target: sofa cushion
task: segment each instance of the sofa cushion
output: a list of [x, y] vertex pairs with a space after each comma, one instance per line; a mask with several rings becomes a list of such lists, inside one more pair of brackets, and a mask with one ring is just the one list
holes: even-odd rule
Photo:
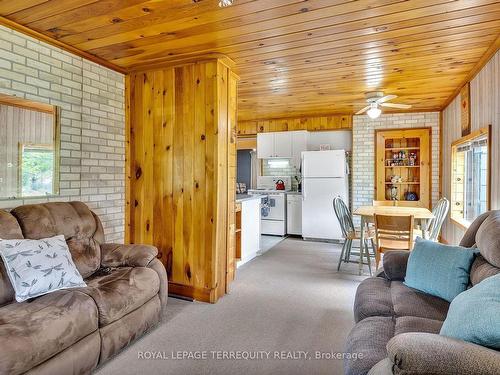
[[393, 304], [393, 309], [397, 317], [406, 316], [413, 316], [426, 318], [436, 320], [444, 321], [446, 317], [449, 306], [449, 302], [442, 299], [416, 290], [408, 287], [401, 282], [397, 281], [393, 281], [391, 284], [391, 293]]
[[372, 277], [364, 280], [358, 287], [356, 293], [354, 305], [354, 313], [355, 321], [358, 322], [368, 317], [375, 316], [392, 316], [394, 313], [391, 292], [391, 282], [388, 280], [381, 277]]
[[354, 307], [354, 313], [355, 321], [358, 322], [368, 317], [381, 316], [393, 316], [397, 317], [408, 316], [412, 316], [444, 321], [449, 307], [449, 303], [443, 299], [429, 295], [408, 287], [401, 281], [392, 281], [379, 277], [372, 277], [364, 280], [358, 287], [355, 298]]
[[[15, 217], [11, 214], [6, 211], [0, 210], [0, 239], [20, 239], [24, 238], [20, 227]], [[0, 259], [0, 306], [13, 301], [14, 297], [14, 289], [13, 289], [9, 279], [8, 274], [2, 261]]]
[[98, 313], [94, 301], [86, 295], [74, 290], [61, 290], [35, 299], [31, 302], [13, 303], [0, 308], [0, 374], [19, 374], [28, 370], [67, 348], [98, 329]]
[[99, 243], [103, 241], [100, 224], [97, 218], [83, 202], [52, 202], [43, 204], [29, 205], [20, 206], [12, 210], [12, 214], [16, 217], [22, 229], [25, 238], [34, 239], [39, 239], [63, 234], [68, 244], [73, 260], [81, 275], [85, 278], [89, 276], [99, 268], [101, 260], [100, 247]]
[[413, 332], [439, 333], [443, 323], [442, 321], [430, 319], [419, 317], [407, 316], [396, 318], [395, 332], [395, 336], [402, 333]]
[[5, 211], [0, 210], [0, 238], [5, 239], [20, 239], [24, 238], [22, 232], [21, 228], [18, 223], [15, 217], [11, 214]]
[[496, 211], [492, 211], [486, 220], [481, 225], [477, 231], [476, 236], [476, 244], [482, 256], [491, 264], [496, 267], [500, 267], [500, 210]]
[[102, 274], [98, 272], [86, 280], [87, 287], [78, 289], [92, 298], [97, 305], [99, 313], [99, 326], [102, 327], [115, 321], [146, 303], [158, 293], [160, 284], [158, 275], [154, 270], [143, 267], [119, 267], [121, 268], [112, 269], [111, 272]]
[[0, 240], [0, 254], [12, 285], [15, 290], [16, 301], [21, 302], [35, 297], [62, 289], [86, 286], [81, 276], [75, 266], [63, 235], [39, 240], [23, 239]]
[[500, 274], [500, 268], [494, 266], [487, 262], [482, 255], [478, 255], [472, 265], [470, 275], [470, 281], [473, 286], [479, 283], [483, 280], [491, 276], [495, 275]]
[[451, 304], [448, 315], [440, 332], [441, 335], [466, 341], [498, 350], [500, 350], [500, 274], [488, 278], [470, 289], [457, 296]]
[[467, 289], [469, 282], [470, 269], [475, 257], [475, 250], [458, 246], [454, 246], [442, 244], [435, 242], [421, 239], [417, 239], [414, 248], [409, 257], [405, 279], [405, 284], [410, 287], [421, 291], [444, 299], [450, 302], [459, 294]]

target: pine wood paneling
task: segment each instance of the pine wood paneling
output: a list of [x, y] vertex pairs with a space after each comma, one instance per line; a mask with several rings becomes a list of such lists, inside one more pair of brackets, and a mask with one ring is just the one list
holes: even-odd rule
[[128, 167], [129, 179], [127, 189], [128, 242], [152, 244], [158, 247], [160, 260], [166, 265], [171, 291], [213, 303], [227, 291], [226, 274], [229, 263], [230, 282], [234, 276], [233, 261], [226, 250], [227, 243], [234, 244], [234, 208], [234, 188], [235, 165], [234, 136], [229, 144], [228, 137], [233, 134], [235, 125], [236, 79], [228, 67], [217, 60], [172, 67], [159, 70], [131, 73], [127, 80], [128, 124]]
[[[500, 52], [497, 52], [470, 82], [471, 131], [475, 131], [492, 124], [491, 143], [491, 195], [490, 199], [492, 209], [500, 209]], [[461, 115], [460, 98], [456, 97], [443, 111], [443, 150], [442, 155], [443, 159], [442, 188], [444, 196], [450, 199], [451, 189], [451, 143], [461, 137]], [[459, 242], [464, 233], [463, 229], [454, 224], [448, 218], [443, 227], [442, 237], [449, 243], [454, 244]]]
[[264, 132], [291, 131], [301, 130], [316, 131], [320, 131], [346, 129], [352, 129], [352, 115], [329, 115], [331, 116], [307, 117], [260, 120], [240, 121], [238, 123], [237, 132], [238, 136], [249, 136]]
[[353, 114], [364, 102], [364, 92], [379, 89], [399, 96], [398, 101], [411, 104], [416, 111], [440, 110], [489, 52], [494, 51], [500, 28], [500, 11], [498, 0], [309, 0], [236, 0], [233, 6], [219, 9], [217, 1], [157, 0], [81, 0], [55, 1], [19, 0], [0, 2], [1, 22], [15, 28], [17, 23], [22, 32], [34, 33], [72, 51], [79, 50], [87, 57], [120, 70], [143, 70], [152, 66], [202, 55], [225, 54], [235, 61], [240, 76], [238, 114], [240, 120], [320, 116], [332, 114]]

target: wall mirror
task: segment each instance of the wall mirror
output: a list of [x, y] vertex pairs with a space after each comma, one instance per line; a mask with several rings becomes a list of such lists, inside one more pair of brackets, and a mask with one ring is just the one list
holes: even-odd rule
[[57, 195], [59, 191], [59, 151], [60, 137], [57, 107], [50, 105], [6, 95], [0, 93], [0, 199], [11, 199], [33, 197], [43, 197]]
[[460, 226], [467, 228], [476, 217], [490, 209], [490, 180], [491, 152], [490, 125], [459, 139], [452, 143], [451, 210], [451, 219]]

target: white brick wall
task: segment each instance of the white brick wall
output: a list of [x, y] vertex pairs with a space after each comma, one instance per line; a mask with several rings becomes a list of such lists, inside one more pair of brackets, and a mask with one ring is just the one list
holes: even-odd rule
[[375, 129], [388, 129], [407, 128], [432, 127], [432, 199], [433, 205], [439, 198], [439, 112], [426, 112], [424, 113], [390, 114], [381, 115], [378, 119], [372, 120], [367, 115], [358, 116], [354, 116], [353, 121], [353, 209], [365, 205], [371, 205], [374, 198], [375, 170], [374, 162], [375, 158]]
[[107, 241], [123, 242], [124, 238], [125, 141], [124, 102], [124, 76], [108, 69], [0, 25], [0, 93], [11, 95], [52, 104], [60, 107], [61, 142], [60, 183], [60, 196], [46, 199], [0, 200], [0, 208], [8, 209], [23, 204], [51, 201], [83, 200], [99, 215], [103, 223]]

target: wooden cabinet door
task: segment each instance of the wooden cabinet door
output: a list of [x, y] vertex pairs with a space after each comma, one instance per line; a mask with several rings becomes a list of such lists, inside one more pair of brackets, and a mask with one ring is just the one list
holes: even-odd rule
[[302, 197], [299, 195], [295, 196], [290, 194], [287, 198], [287, 233], [289, 234], [302, 235]]
[[274, 151], [275, 157], [282, 158], [292, 158], [292, 132], [278, 132], [274, 134]]
[[274, 149], [275, 139], [274, 133], [258, 133], [257, 136], [257, 157], [261, 159], [265, 159], [275, 157], [275, 153]]

